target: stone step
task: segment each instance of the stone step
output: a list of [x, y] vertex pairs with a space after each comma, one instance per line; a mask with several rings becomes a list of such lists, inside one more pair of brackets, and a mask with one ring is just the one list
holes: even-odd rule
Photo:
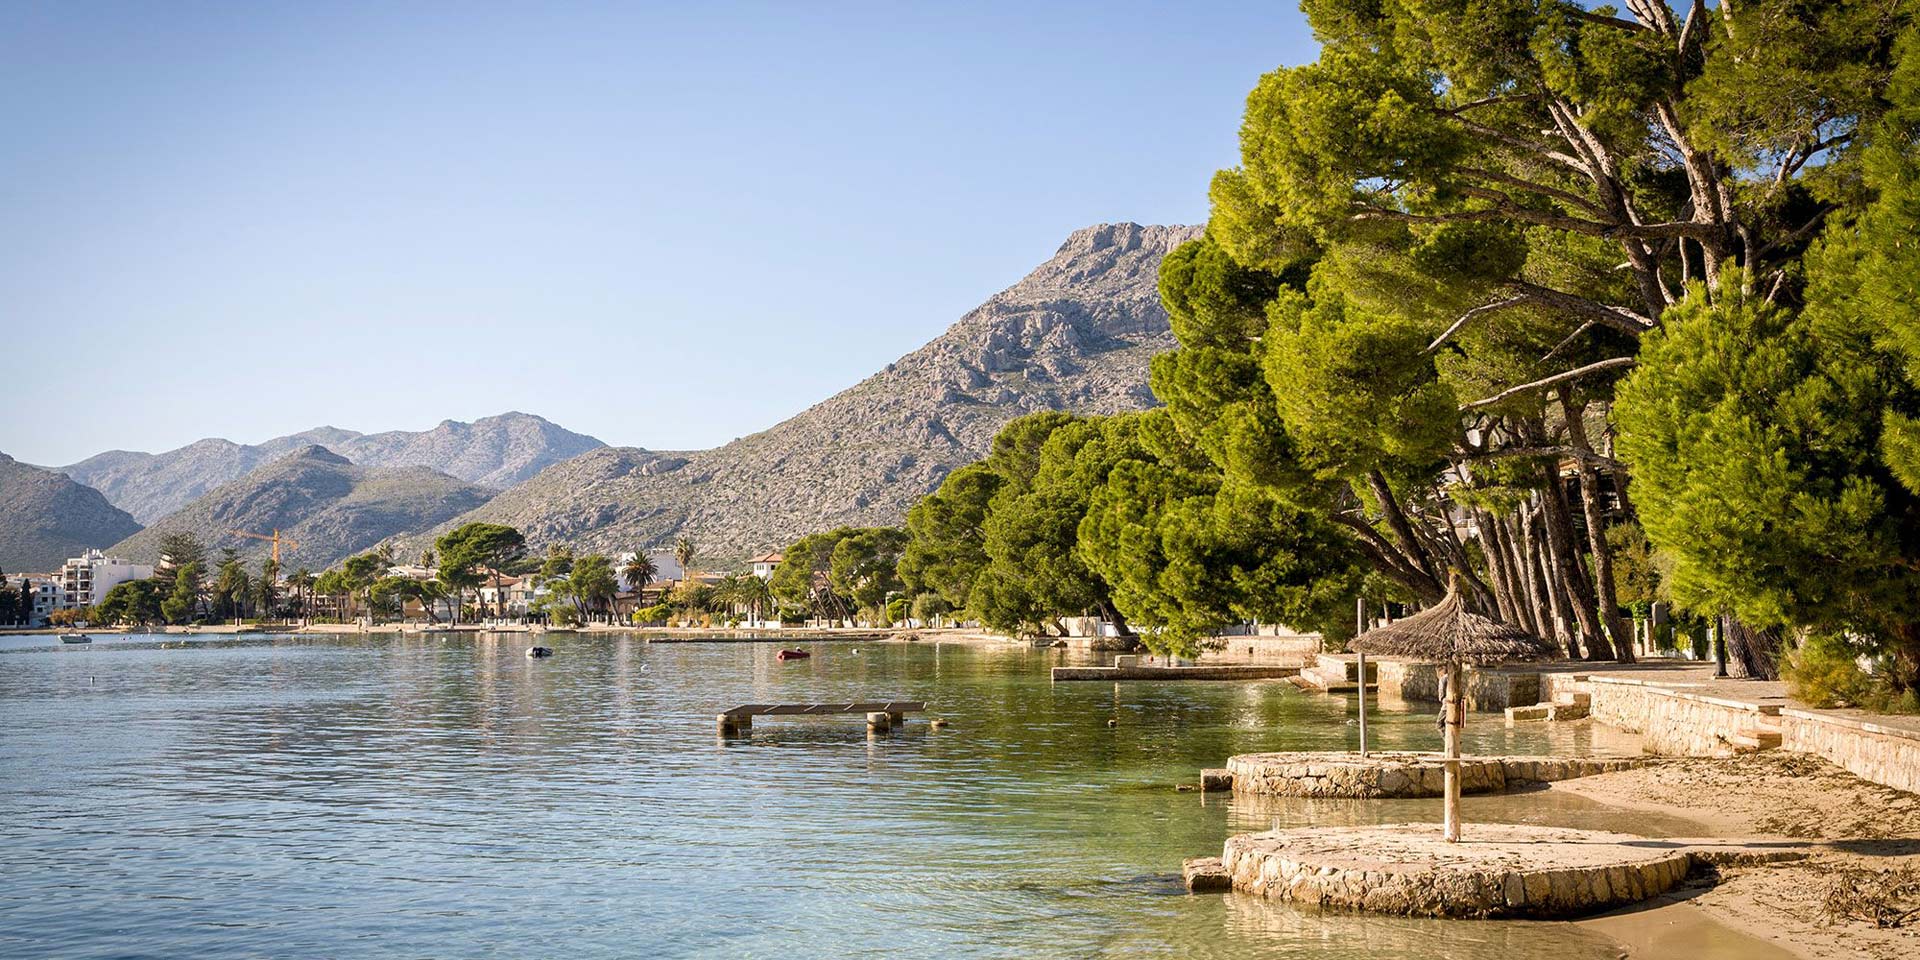
[[1566, 721], [1583, 719], [1589, 716], [1589, 702], [1561, 702], [1557, 701], [1548, 705], [1548, 715], [1546, 719], [1553, 721]]
[[1196, 893], [1226, 891], [1232, 889], [1232, 878], [1220, 857], [1200, 857], [1187, 859], [1183, 863], [1183, 880], [1188, 891]]
[[1779, 748], [1783, 736], [1777, 731], [1756, 730], [1748, 733], [1736, 733], [1726, 737], [1727, 742], [1735, 748], [1736, 752], [1754, 752]]
[[1505, 708], [1507, 723], [1543, 721], [1569, 721], [1587, 718], [1589, 712], [1587, 703], [1581, 702], [1557, 702]]
[[1233, 784], [1233, 775], [1230, 771], [1223, 768], [1210, 768], [1201, 770], [1200, 784], [1202, 792], [1219, 792], [1232, 790]]
[[[1300, 674], [1300, 684], [1324, 693], [1350, 693], [1358, 690], [1357, 671], [1351, 671], [1340, 665], [1330, 665], [1321, 664], [1303, 669]], [[1376, 689], [1378, 683], [1370, 681], [1367, 685], [1369, 690]], [[1374, 675], [1373, 664], [1369, 664], [1368, 675]]]

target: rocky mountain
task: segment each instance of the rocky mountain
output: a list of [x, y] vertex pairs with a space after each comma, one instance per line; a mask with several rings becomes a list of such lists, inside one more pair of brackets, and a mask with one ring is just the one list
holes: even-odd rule
[[358, 465], [318, 444], [306, 446], [210, 490], [189, 505], [115, 545], [113, 551], [139, 562], [156, 561], [160, 536], [173, 530], [193, 533], [214, 550], [232, 546], [251, 561], [269, 553], [269, 544], [229, 533], [233, 528], [267, 534], [277, 529], [300, 545], [281, 556], [288, 569], [304, 566], [316, 571], [389, 538], [417, 539], [406, 544], [411, 554], [428, 545], [418, 534], [488, 501], [493, 491], [420, 466], [372, 467]]
[[597, 450], [551, 467], [456, 521], [483, 520], [514, 524], [534, 543], [567, 542], [583, 548], [612, 550], [664, 544], [681, 533], [692, 535], [705, 556], [730, 560], [788, 543], [807, 532], [842, 524], [891, 524], [953, 469], [983, 456], [996, 430], [1015, 416], [1046, 409], [1105, 414], [1153, 405], [1147, 378], [1149, 358], [1175, 345], [1155, 288], [1160, 261], [1172, 248], [1199, 235], [1201, 228], [1123, 223], [1086, 228], [1072, 234], [1051, 259], [962, 318], [938, 338], [856, 385], [763, 432], [712, 450], [672, 455], [623, 448]]
[[89, 488], [60, 473], [24, 464], [0, 453], [0, 569], [10, 573], [32, 572], [41, 573], [57, 570], [65, 560], [89, 548], [105, 547], [140, 531], [140, 525], [128, 513], [112, 505], [99, 491]]
[[367, 435], [334, 427], [321, 427], [250, 446], [221, 439], [207, 439], [161, 454], [111, 450], [58, 470], [96, 490], [145, 524], [175, 512], [216, 487], [296, 450], [317, 444], [366, 467], [428, 466], [457, 478], [500, 490], [533, 476], [547, 466], [605, 445], [595, 438], [568, 431], [540, 417], [513, 412], [468, 423], [448, 420], [425, 432], [396, 431]]

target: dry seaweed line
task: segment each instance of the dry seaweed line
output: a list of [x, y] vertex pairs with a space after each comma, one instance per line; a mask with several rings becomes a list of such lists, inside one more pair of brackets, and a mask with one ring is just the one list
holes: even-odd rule
[[1823, 906], [1830, 921], [1853, 920], [1870, 923], [1879, 928], [1899, 928], [1920, 918], [1920, 871], [1908, 868], [1893, 870], [1874, 870], [1850, 868], [1839, 871], [1829, 883]]

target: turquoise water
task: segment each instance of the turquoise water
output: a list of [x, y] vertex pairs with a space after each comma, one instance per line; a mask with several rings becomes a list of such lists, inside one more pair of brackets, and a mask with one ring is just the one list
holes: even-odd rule
[[[813, 659], [782, 664], [769, 644], [650, 644], [637, 637], [548, 635], [555, 658], [526, 659], [527, 637], [165, 639], [120, 636], [64, 648], [51, 637], [0, 637], [0, 956], [13, 957], [1422, 957], [1615, 957], [1613, 946], [1573, 924], [1410, 921], [1323, 914], [1233, 895], [1188, 896], [1177, 883], [1182, 858], [1217, 852], [1228, 833], [1289, 824], [1432, 819], [1438, 801], [1257, 802], [1173, 790], [1236, 751], [1352, 746], [1351, 705], [1278, 683], [1050, 684], [1046, 668], [1092, 655], [968, 645], [817, 643]], [[713, 715], [741, 702], [922, 699], [953, 725], [868, 736], [859, 717], [760, 721], [748, 738], [720, 741]], [[1658, 831], [1663, 825], [1551, 793], [1466, 799], [1466, 816]], [[1587, 749], [1584, 733], [1474, 719], [1465, 732], [1469, 751], [1549, 752]], [[1433, 748], [1439, 738], [1429, 713], [1384, 712], [1371, 725], [1380, 747]]]

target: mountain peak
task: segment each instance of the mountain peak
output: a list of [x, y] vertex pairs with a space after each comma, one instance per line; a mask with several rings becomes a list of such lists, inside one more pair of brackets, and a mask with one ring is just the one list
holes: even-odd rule
[[310, 444], [283, 458], [282, 462], [297, 460], [327, 463], [337, 465], [351, 465], [352, 461], [328, 448], [318, 444]]
[[1148, 359], [1175, 344], [1157, 293], [1158, 267], [1166, 252], [1201, 233], [1200, 227], [1122, 223], [1092, 225], [1073, 232], [1055, 255], [1013, 285], [963, 316], [939, 337], [863, 381], [776, 426], [715, 449], [633, 462], [604, 450], [556, 465], [447, 526], [474, 519], [513, 524], [537, 546], [560, 541], [589, 550], [633, 549], [665, 543], [687, 531], [715, 558], [742, 557], [839, 524], [896, 524], [913, 501], [939, 484], [949, 471], [985, 454], [997, 429], [1017, 415], [1052, 408], [1099, 415], [1154, 405], [1147, 383]]

